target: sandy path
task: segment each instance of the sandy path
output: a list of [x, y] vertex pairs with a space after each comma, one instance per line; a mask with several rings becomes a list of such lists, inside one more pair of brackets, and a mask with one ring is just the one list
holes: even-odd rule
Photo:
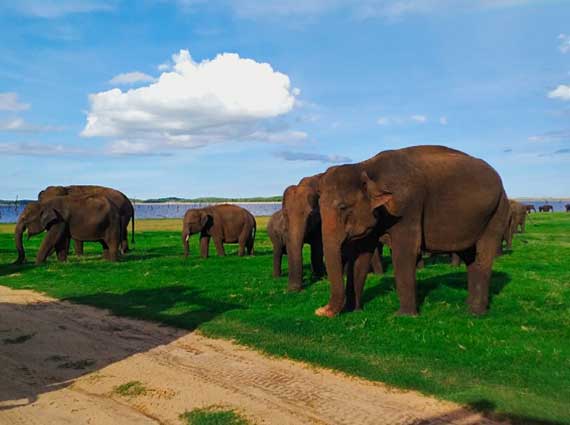
[[[115, 317], [104, 310], [58, 301], [31, 291], [17, 291], [0, 286], [0, 425], [27, 424], [182, 424], [178, 416], [186, 410], [213, 405], [221, 405], [236, 409], [257, 424], [423, 424], [490, 424], [495, 423], [451, 403], [443, 402], [412, 392], [397, 391], [384, 386], [323, 369], [310, 367], [294, 361], [272, 359], [228, 341], [210, 339], [199, 335], [146, 322]], [[147, 389], [146, 394], [128, 398], [114, 393], [112, 388], [131, 381], [141, 381]]]

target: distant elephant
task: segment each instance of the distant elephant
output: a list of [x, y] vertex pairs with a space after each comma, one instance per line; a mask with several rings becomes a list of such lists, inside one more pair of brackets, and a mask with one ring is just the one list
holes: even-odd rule
[[287, 237], [287, 232], [286, 225], [282, 210], [277, 210], [270, 218], [267, 225], [267, 232], [273, 247], [273, 277], [280, 277], [282, 272], [282, 259], [283, 255], [287, 255], [287, 245], [286, 241]]
[[[128, 242], [128, 226], [130, 220], [132, 225], [131, 234], [131, 242], [135, 244], [135, 213], [133, 205], [129, 199], [120, 191], [107, 187], [91, 185], [73, 185], [69, 186], [49, 186], [38, 194], [38, 201], [44, 201], [50, 199], [56, 196], [79, 195], [101, 195], [105, 196], [118, 207], [121, 219], [123, 239], [121, 243], [121, 249], [124, 253], [129, 251]], [[83, 255], [83, 242], [79, 241], [75, 241], [75, 250], [77, 255]]]
[[319, 199], [318, 188], [321, 175], [317, 174], [313, 176], [304, 178], [298, 184], [287, 187], [284, 192], [282, 206], [283, 225], [286, 231], [287, 250], [289, 271], [288, 280], [288, 289], [294, 292], [302, 289], [302, 275], [303, 267], [302, 250], [305, 243], [311, 245], [311, 266], [313, 275], [317, 277], [323, 276], [325, 271], [323, 260], [321, 221], [319, 210]]
[[526, 223], [526, 216], [527, 211], [526, 206], [517, 201], [513, 200], [509, 200], [511, 210], [512, 218], [513, 233], [525, 233]]
[[397, 290], [400, 301], [399, 315], [417, 315], [416, 265], [422, 249], [428, 252], [456, 252], [467, 265], [469, 294], [468, 303], [472, 314], [484, 314], [488, 308], [489, 287], [493, 261], [498, 251], [508, 223], [509, 205], [500, 177], [494, 169], [486, 163], [462, 152], [441, 146], [416, 146], [397, 150], [385, 151], [361, 163], [331, 167], [321, 177], [319, 185], [319, 204], [322, 222], [323, 244], [327, 271], [331, 285], [331, 295], [328, 304], [316, 310], [318, 316], [332, 317], [342, 311], [346, 301], [343, 282], [342, 247], [347, 244], [354, 244], [354, 280], [355, 304], [361, 308], [361, 297], [369, 262], [381, 234], [388, 233], [390, 237]]
[[256, 233], [256, 222], [254, 216], [248, 211], [236, 205], [226, 204], [222, 204], [198, 209], [190, 209], [186, 212], [183, 220], [182, 239], [185, 257], [189, 256], [189, 239], [192, 234], [200, 233], [200, 253], [203, 258], [207, 258], [209, 254], [209, 244], [210, 238], [213, 238], [218, 256], [225, 256], [224, 243], [239, 243], [238, 256], [245, 256], [246, 250], [248, 255], [253, 255], [255, 235]]
[[526, 211], [529, 215], [532, 211], [536, 212], [536, 209], [534, 205], [525, 205]]
[[549, 204], [544, 204], [546, 205], [539, 206], [539, 212], [553, 212], [553, 206]]
[[570, 212], [570, 204], [566, 204], [565, 207], [566, 212]]
[[22, 213], [21, 218], [25, 221], [29, 237], [47, 230], [47, 234], [42, 243], [36, 257], [36, 264], [40, 264], [55, 251], [59, 260], [64, 262], [67, 258], [70, 240], [100, 242], [103, 247], [103, 257], [111, 261], [118, 261], [122, 232], [121, 219], [119, 210], [107, 197], [95, 195], [70, 195], [57, 197], [43, 202], [33, 202], [27, 205]]

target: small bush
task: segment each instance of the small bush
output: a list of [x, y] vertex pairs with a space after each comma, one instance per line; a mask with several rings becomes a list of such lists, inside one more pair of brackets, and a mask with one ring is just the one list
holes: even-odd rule
[[189, 412], [186, 412], [180, 416], [188, 425], [249, 425], [249, 422], [232, 410], [228, 410], [218, 406], [209, 406], [211, 407], [195, 409]]

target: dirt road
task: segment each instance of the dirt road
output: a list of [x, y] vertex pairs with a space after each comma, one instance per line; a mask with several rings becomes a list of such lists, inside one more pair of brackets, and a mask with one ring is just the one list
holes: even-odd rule
[[[58, 301], [31, 291], [16, 291], [0, 286], [0, 425], [79, 424], [182, 424], [179, 415], [187, 410], [214, 405], [220, 405], [235, 409], [256, 424], [411, 424], [496, 424], [454, 404], [435, 400], [413, 392], [403, 392], [338, 373], [286, 360], [272, 359], [228, 341], [210, 339], [199, 335], [147, 322], [115, 317], [104, 310]], [[147, 391], [136, 396], [123, 396], [114, 391], [115, 387], [132, 381], [140, 381]]]

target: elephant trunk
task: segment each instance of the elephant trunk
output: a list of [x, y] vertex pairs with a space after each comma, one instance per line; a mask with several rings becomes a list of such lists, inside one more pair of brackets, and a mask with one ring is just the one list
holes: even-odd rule
[[182, 240], [184, 251], [184, 257], [187, 258], [189, 254], [189, 242], [190, 234], [188, 230], [186, 229], [184, 229], [182, 233]]
[[298, 291], [302, 289], [303, 266], [303, 260], [302, 256], [304, 237], [304, 228], [303, 230], [289, 231], [287, 241], [287, 253], [289, 274], [288, 275], [288, 289], [291, 291]]
[[26, 225], [23, 220], [19, 220], [16, 226], [15, 231], [15, 243], [18, 254], [18, 257], [14, 264], [20, 264], [24, 263], [26, 259], [25, 257], [25, 253], [23, 245], [23, 234], [26, 229]]
[[[326, 268], [331, 287], [331, 293], [329, 302], [322, 312], [322, 315], [332, 316], [341, 312], [344, 307], [345, 299], [342, 253], [342, 242], [345, 238], [341, 236], [339, 226], [336, 217], [332, 217], [327, 220], [328, 217], [323, 217], [323, 229], [327, 229], [323, 233], [323, 245]], [[318, 310], [316, 314], [320, 314]]]

